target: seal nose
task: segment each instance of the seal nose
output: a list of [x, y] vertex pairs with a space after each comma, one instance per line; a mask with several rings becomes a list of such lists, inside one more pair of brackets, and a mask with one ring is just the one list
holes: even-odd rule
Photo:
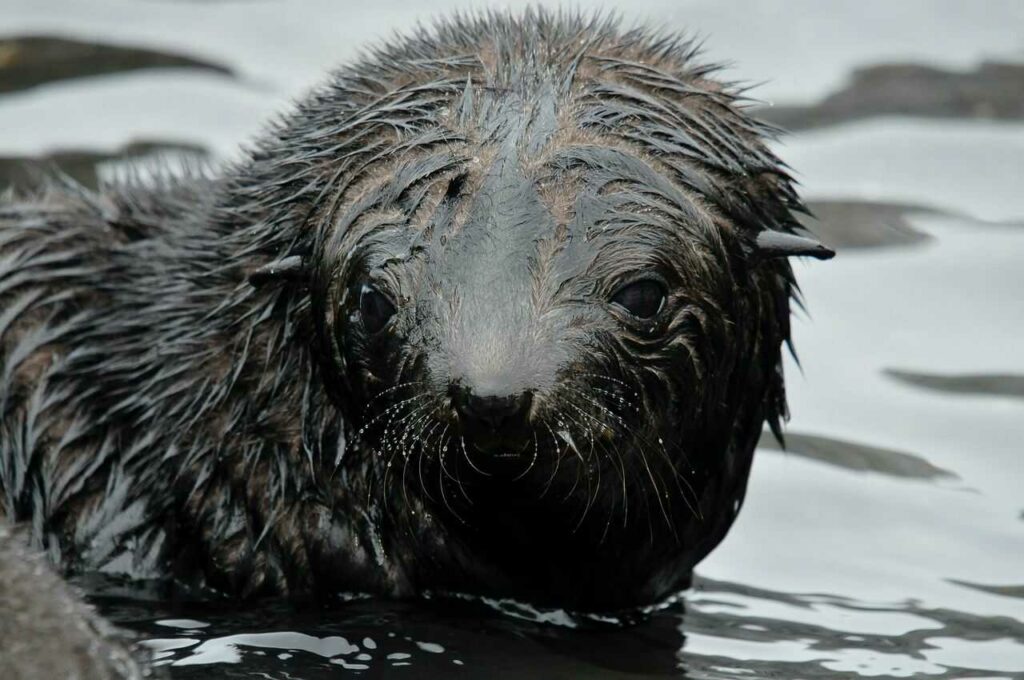
[[480, 396], [467, 389], [459, 389], [453, 402], [457, 411], [467, 425], [493, 432], [514, 430], [526, 423], [532, 401], [532, 393], [528, 391], [519, 394], [500, 396]]

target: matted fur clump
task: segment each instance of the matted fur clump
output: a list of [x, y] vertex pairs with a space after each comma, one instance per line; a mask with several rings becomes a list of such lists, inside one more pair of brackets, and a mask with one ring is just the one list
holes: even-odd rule
[[791, 212], [803, 209], [782, 164], [763, 144], [772, 131], [743, 113], [739, 94], [698, 61], [691, 43], [597, 19], [534, 12], [457, 18], [397, 40], [335, 74], [256, 144], [245, 160], [214, 174], [104, 187], [95, 193], [60, 182], [0, 208], [0, 497], [4, 517], [31, 524], [34, 540], [67, 570], [106, 570], [189, 581], [242, 595], [354, 590], [401, 596], [432, 590], [511, 596], [580, 609], [610, 609], [652, 602], [685, 585], [692, 567], [720, 541], [740, 508], [753, 450], [766, 420], [776, 429], [786, 410], [780, 359], [794, 286], [786, 255], [830, 255], [799, 229]]

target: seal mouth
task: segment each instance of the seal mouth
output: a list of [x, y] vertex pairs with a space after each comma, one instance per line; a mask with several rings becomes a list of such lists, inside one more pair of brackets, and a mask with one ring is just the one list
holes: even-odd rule
[[527, 454], [532, 440], [526, 437], [520, 438], [511, 438], [507, 436], [482, 436], [478, 435], [467, 437], [467, 442], [475, 452], [490, 458], [503, 459], [517, 459]]
[[503, 437], [488, 437], [484, 438], [468, 436], [464, 439], [466, 449], [467, 461], [472, 469], [483, 476], [508, 481], [518, 480], [532, 467], [537, 456], [532, 437], [510, 439]]
[[466, 445], [483, 460], [508, 459], [518, 459], [525, 455], [535, 439], [530, 423], [530, 408], [533, 395], [528, 393], [511, 397], [475, 397], [464, 390], [455, 401], [455, 418]]

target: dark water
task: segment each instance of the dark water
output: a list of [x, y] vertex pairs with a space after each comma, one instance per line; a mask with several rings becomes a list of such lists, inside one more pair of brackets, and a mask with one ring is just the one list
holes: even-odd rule
[[[1024, 678], [1024, 2], [733, 2], [650, 0], [620, 5], [626, 17], [706, 34], [709, 56], [732, 61], [736, 78], [765, 82], [753, 94], [775, 105], [763, 114], [796, 130], [779, 145], [822, 221], [816, 228], [841, 251], [833, 262], [796, 265], [811, 316], [797, 319], [795, 333], [802, 366], [787, 365], [792, 412], [788, 452], [766, 440], [755, 461], [748, 500], [729, 538], [699, 568], [695, 587], [636, 625], [619, 627], [510, 603], [440, 601], [393, 603], [360, 600], [327, 606], [176, 604], [103, 588], [94, 599], [113, 619], [138, 631], [175, 678], [320, 678], [351, 674], [418, 677], [535, 677], [846, 678], [855, 677]], [[461, 4], [433, 0], [410, 10], [395, 0], [361, 3], [317, 1], [0, 0], [0, 186], [26, 181], [33, 161], [55, 162], [87, 183], [160, 158], [167, 164], [229, 157], [271, 115], [367, 42]]]

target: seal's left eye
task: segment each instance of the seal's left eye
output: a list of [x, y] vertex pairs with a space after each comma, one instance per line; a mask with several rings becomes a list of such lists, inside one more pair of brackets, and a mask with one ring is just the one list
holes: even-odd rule
[[364, 325], [368, 333], [376, 333], [383, 329], [395, 312], [395, 307], [391, 300], [372, 286], [364, 284], [360, 292], [359, 306]]
[[626, 285], [619, 289], [612, 298], [612, 302], [623, 308], [635, 317], [642, 319], [650, 319], [659, 313], [665, 305], [667, 292], [663, 283], [654, 279], [644, 279]]

